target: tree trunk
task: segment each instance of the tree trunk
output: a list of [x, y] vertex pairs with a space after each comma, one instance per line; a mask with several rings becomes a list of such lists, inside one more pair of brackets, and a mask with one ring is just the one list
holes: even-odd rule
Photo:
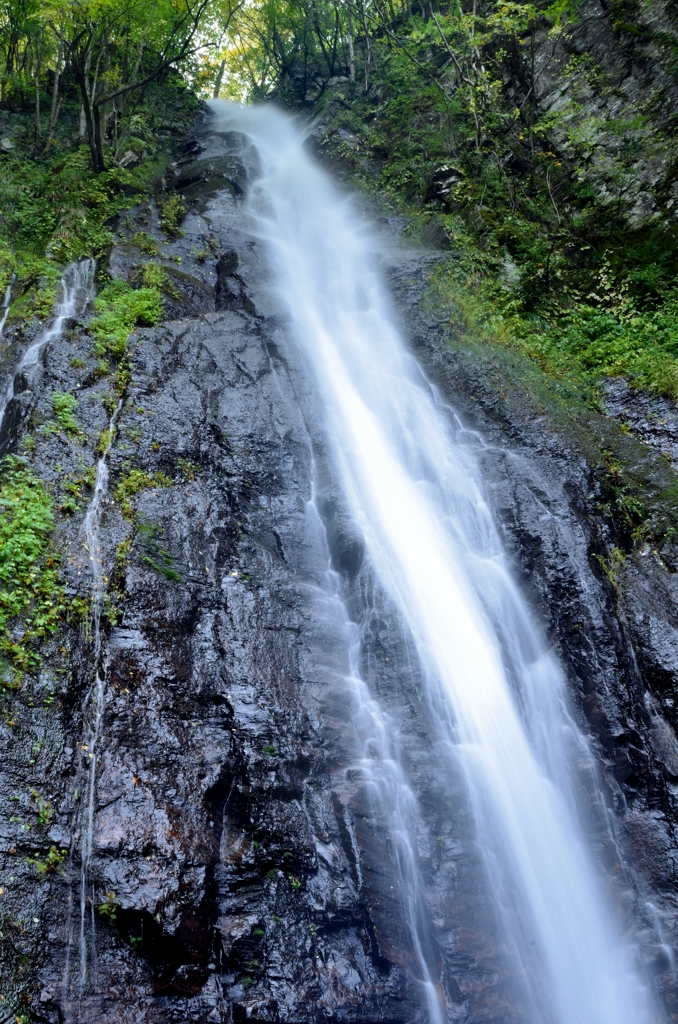
[[348, 0], [347, 7], [347, 36], [349, 56], [349, 79], [352, 86], [355, 82], [355, 59], [352, 22], [351, 0]]
[[81, 93], [81, 116], [84, 112], [85, 129], [91, 157], [92, 170], [96, 173], [100, 173], [105, 169], [101, 144], [100, 122], [98, 112], [93, 110], [88, 92], [86, 75], [81, 67], [76, 66], [75, 75]]
[[61, 79], [62, 71], [61, 67], [63, 56], [63, 41], [60, 36], [59, 41], [57, 57], [55, 68], [55, 73], [49, 124], [49, 137], [51, 140], [54, 136], [61, 104]]
[[35, 134], [36, 142], [39, 137], [41, 132], [40, 109], [40, 63], [39, 58], [36, 60], [35, 75]]
[[224, 58], [219, 66], [218, 72], [216, 77], [212, 99], [218, 99], [223, 80], [226, 65], [226, 61]]
[[371, 44], [364, 2], [364, 0], [361, 0], [361, 11], [364, 33], [365, 50], [364, 59], [364, 69], [365, 91], [367, 94], [369, 87], [369, 78], [371, 62]]

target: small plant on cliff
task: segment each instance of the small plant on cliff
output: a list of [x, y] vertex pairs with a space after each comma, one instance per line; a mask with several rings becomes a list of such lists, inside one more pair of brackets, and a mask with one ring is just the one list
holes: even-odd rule
[[54, 810], [50, 802], [37, 790], [33, 789], [31, 792], [31, 797], [35, 806], [39, 824], [45, 828], [51, 821], [54, 814]]
[[156, 240], [148, 233], [140, 230], [134, 234], [131, 240], [133, 244], [137, 246], [146, 254], [154, 256], [158, 256], [158, 246]]
[[619, 573], [626, 560], [626, 555], [619, 547], [613, 547], [609, 552], [607, 557], [596, 552], [593, 556], [600, 565], [605, 577], [615, 590], [619, 590], [620, 583], [619, 578]]
[[179, 292], [173, 283], [164, 267], [158, 263], [148, 262], [142, 267], [141, 274], [141, 280], [145, 288], [152, 288], [165, 293], [175, 298], [179, 298]]
[[27, 863], [34, 865], [39, 875], [43, 878], [50, 874], [58, 874], [67, 855], [67, 851], [52, 845], [44, 859], [36, 858], [27, 858]]
[[36, 667], [39, 662], [36, 645], [55, 632], [66, 609], [57, 569], [59, 557], [52, 544], [51, 534], [54, 527], [52, 498], [45, 486], [18, 457], [4, 459], [0, 473], [0, 652], [9, 663], [22, 670]]
[[82, 430], [75, 417], [75, 411], [78, 405], [78, 401], [72, 394], [68, 393], [54, 392], [52, 396], [52, 404], [55, 416], [59, 425], [66, 433], [76, 437], [82, 436]]
[[168, 487], [172, 485], [172, 480], [161, 472], [149, 474], [139, 469], [131, 469], [119, 480], [114, 493], [116, 500], [120, 502], [126, 518], [131, 519], [135, 513], [130, 500], [142, 491], [157, 487]]
[[175, 193], [168, 197], [161, 199], [160, 206], [160, 225], [163, 231], [170, 237], [178, 237], [184, 233], [180, 226], [186, 212], [182, 199], [178, 194]]
[[116, 895], [114, 891], [104, 893], [105, 899], [100, 903], [96, 905], [96, 909], [100, 916], [107, 918], [112, 923], [116, 921], [117, 913], [120, 909], [120, 905], [116, 900]]
[[126, 354], [128, 337], [137, 325], [154, 326], [160, 319], [162, 312], [162, 300], [158, 289], [154, 287], [145, 287], [134, 290], [123, 282], [116, 280], [102, 290], [94, 305], [96, 316], [91, 325], [91, 331], [95, 338], [94, 351], [95, 355], [120, 360]]
[[177, 467], [181, 474], [184, 482], [194, 481], [196, 477], [201, 471], [201, 467], [189, 461], [182, 458], [177, 458]]

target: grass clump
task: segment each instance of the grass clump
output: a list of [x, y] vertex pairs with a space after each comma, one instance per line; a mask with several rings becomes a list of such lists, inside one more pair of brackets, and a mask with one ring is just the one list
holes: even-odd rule
[[95, 356], [111, 358], [118, 361], [126, 355], [128, 338], [136, 326], [155, 326], [162, 316], [162, 299], [157, 287], [145, 287], [133, 289], [121, 281], [115, 281], [102, 290], [94, 305], [96, 315], [90, 327], [95, 340], [94, 349]]
[[68, 393], [54, 392], [52, 396], [52, 403], [54, 414], [59, 425], [66, 433], [76, 437], [82, 436], [82, 431], [75, 417], [75, 411], [78, 405], [78, 401], [72, 394]]
[[179, 293], [176, 287], [171, 281], [167, 271], [160, 263], [149, 262], [144, 264], [141, 270], [141, 280], [145, 288], [153, 288], [160, 292], [164, 292], [169, 295], [175, 298], [179, 298]]
[[137, 542], [141, 560], [151, 568], [173, 582], [180, 582], [180, 575], [173, 567], [174, 561], [172, 557], [160, 544], [158, 538], [163, 532], [162, 526], [147, 520], [139, 522]]
[[114, 494], [117, 501], [121, 504], [124, 516], [129, 519], [133, 518], [134, 512], [131, 501], [139, 492], [156, 487], [168, 487], [172, 485], [172, 480], [161, 472], [149, 474], [139, 469], [131, 469], [122, 476], [117, 485]]
[[163, 232], [171, 238], [181, 237], [184, 233], [180, 226], [186, 212], [186, 210], [182, 199], [178, 194], [174, 193], [168, 197], [163, 197], [160, 202], [160, 225]]
[[50, 539], [54, 526], [52, 497], [40, 479], [35, 476], [21, 459], [9, 456], [2, 464], [0, 479], [0, 654], [19, 671], [34, 668], [40, 663], [35, 645], [57, 631], [66, 608], [58, 571], [59, 557]]
[[44, 859], [36, 858], [27, 858], [27, 862], [34, 865], [40, 877], [44, 879], [50, 874], [58, 874], [68, 854], [66, 850], [60, 850], [57, 846], [52, 845], [49, 850]]
[[141, 251], [148, 255], [157, 256], [159, 251], [156, 240], [148, 233], [140, 230], [134, 234], [131, 240], [134, 245], [141, 249]]

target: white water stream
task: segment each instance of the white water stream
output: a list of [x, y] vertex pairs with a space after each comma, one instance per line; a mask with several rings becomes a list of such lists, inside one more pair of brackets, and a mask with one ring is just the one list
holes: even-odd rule
[[85, 724], [80, 746], [88, 755], [87, 783], [82, 808], [79, 837], [80, 851], [80, 914], [79, 941], [80, 993], [81, 997], [90, 974], [89, 965], [95, 958], [95, 927], [94, 892], [90, 901], [91, 927], [91, 955], [88, 955], [87, 930], [87, 914], [89, 875], [93, 843], [97, 763], [101, 724], [104, 708], [105, 684], [105, 669], [102, 661], [101, 618], [104, 600], [107, 590], [102, 561], [99, 529], [102, 507], [108, 493], [108, 458], [116, 435], [117, 423], [123, 404], [120, 399], [109, 421], [105, 445], [98, 462], [93, 496], [86, 513], [83, 526], [92, 576], [93, 654], [94, 680], [85, 700], [83, 716]]
[[[294, 335], [312, 367], [327, 410], [327, 429], [351, 513], [362, 533], [373, 569], [411, 631], [426, 681], [426, 696], [439, 724], [439, 751], [463, 767], [481, 850], [517, 988], [522, 988], [532, 1024], [645, 1024], [655, 1019], [647, 991], [634, 969], [631, 952], [616, 931], [576, 813], [577, 764], [592, 758], [567, 709], [565, 683], [510, 575], [473, 457], [456, 436], [453, 424], [438, 406], [398, 333], [386, 294], [374, 267], [374, 244], [350, 207], [304, 151], [303, 138], [290, 119], [272, 108], [238, 108], [217, 100], [212, 104], [220, 129], [245, 132], [257, 148], [262, 173], [251, 193], [250, 209], [270, 249], [277, 289], [292, 317]], [[445, 1019], [444, 1007], [428, 1000], [432, 1024]], [[416, 862], [400, 869], [417, 874]], [[398, 808], [404, 822], [411, 809]]]
[[[86, 259], [69, 264], [63, 272], [60, 285], [61, 293], [54, 318], [25, 352], [14, 371], [4, 394], [0, 399], [0, 431], [7, 406], [15, 394], [15, 384], [18, 377], [37, 364], [45, 347], [59, 338], [67, 321], [82, 311], [94, 296], [94, 276], [95, 264], [93, 260]], [[8, 311], [10, 293], [6, 298]], [[6, 316], [2, 320], [3, 328]]]
[[2, 336], [9, 312], [12, 292], [12, 286], [15, 279], [15, 275], [12, 275], [12, 277], [6, 288], [3, 300], [2, 309], [2, 314], [0, 318], [0, 338]]

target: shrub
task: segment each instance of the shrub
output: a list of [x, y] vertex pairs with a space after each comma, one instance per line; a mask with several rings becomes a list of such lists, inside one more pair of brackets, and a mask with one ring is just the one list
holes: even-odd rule
[[4, 459], [0, 481], [0, 653], [19, 670], [35, 667], [39, 660], [34, 648], [36, 643], [55, 632], [66, 609], [58, 572], [59, 557], [52, 545], [51, 534], [54, 527], [52, 498], [45, 486], [18, 457]]

